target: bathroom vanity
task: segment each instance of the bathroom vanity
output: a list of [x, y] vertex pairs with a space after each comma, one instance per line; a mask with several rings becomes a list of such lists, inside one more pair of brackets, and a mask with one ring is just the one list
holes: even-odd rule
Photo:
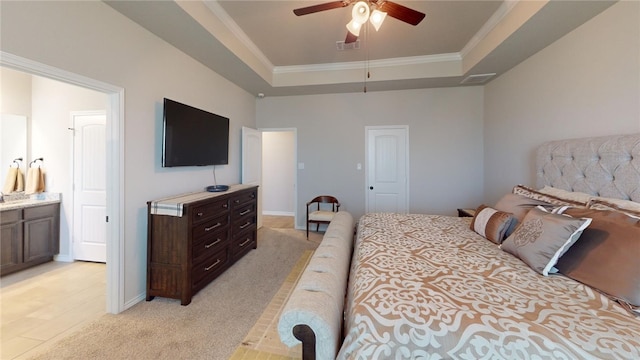
[[60, 214], [60, 201], [34, 200], [27, 199], [14, 202], [8, 202], [0, 204], [0, 276], [2, 276], [53, 260], [53, 256], [59, 252]]

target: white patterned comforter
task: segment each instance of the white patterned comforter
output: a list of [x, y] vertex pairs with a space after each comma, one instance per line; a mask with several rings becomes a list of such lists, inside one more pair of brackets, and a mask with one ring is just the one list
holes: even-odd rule
[[360, 219], [353, 259], [345, 312], [345, 340], [337, 359], [640, 359], [640, 321], [616, 303], [591, 288], [560, 275], [544, 277], [535, 272], [517, 258], [500, 250], [498, 246], [469, 230], [469, 219], [432, 215], [367, 214]]

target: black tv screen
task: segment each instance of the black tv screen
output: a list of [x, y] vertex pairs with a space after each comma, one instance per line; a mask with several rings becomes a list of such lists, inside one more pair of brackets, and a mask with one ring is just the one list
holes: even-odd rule
[[228, 164], [229, 131], [229, 119], [224, 117], [165, 98], [164, 103], [162, 167], [194, 166], [223, 165]]

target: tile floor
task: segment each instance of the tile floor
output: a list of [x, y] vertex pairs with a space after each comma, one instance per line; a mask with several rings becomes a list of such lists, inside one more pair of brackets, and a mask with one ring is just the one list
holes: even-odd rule
[[28, 358], [35, 351], [77, 330], [91, 321], [106, 313], [106, 265], [101, 263], [81, 262], [68, 263], [50, 262], [16, 273], [3, 276], [0, 281], [0, 359], [4, 360]]

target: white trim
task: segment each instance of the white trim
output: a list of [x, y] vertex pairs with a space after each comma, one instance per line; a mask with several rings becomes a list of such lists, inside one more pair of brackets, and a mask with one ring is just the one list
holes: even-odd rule
[[[366, 62], [370, 68], [377, 68], [399, 66], [417, 65], [444, 62], [455, 62], [463, 60], [460, 53], [449, 53], [443, 54], [396, 58], [373, 60]], [[330, 63], [307, 65], [283, 66], [277, 66], [273, 68], [274, 75], [278, 74], [308, 72], [335, 71], [344, 70], [362, 69], [366, 61], [355, 61], [353, 62]]]
[[492, 15], [488, 20], [469, 41], [463, 48], [460, 53], [463, 58], [479, 44], [482, 40], [486, 38], [491, 31], [507, 16], [518, 3], [521, 0], [505, 0]]
[[205, 1], [204, 3], [207, 8], [209, 8], [227, 28], [250, 52], [268, 69], [273, 70], [274, 66], [264, 54], [250, 39], [246, 34], [219, 4], [218, 1]]
[[74, 261], [71, 255], [70, 254], [66, 254], [62, 255], [58, 254], [59, 255], [54, 255], [54, 261], [59, 262], [66, 262], [70, 263]]
[[107, 125], [106, 129], [107, 145], [107, 162], [109, 169], [107, 183], [107, 214], [110, 220], [107, 226], [107, 247], [106, 312], [111, 313], [118, 313], [126, 309], [124, 302], [124, 214], [123, 210], [124, 197], [124, 89], [119, 87], [31, 60], [0, 50], [0, 65], [32, 74], [102, 92], [108, 95], [109, 101], [107, 108]]
[[262, 215], [273, 216], [283, 216], [294, 217], [295, 219], [295, 212], [274, 211], [263, 211]]

